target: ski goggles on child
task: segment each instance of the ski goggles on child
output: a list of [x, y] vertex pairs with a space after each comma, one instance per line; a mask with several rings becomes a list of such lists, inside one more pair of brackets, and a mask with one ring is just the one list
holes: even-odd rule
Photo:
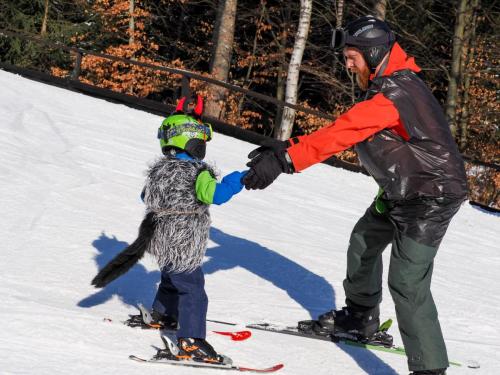
[[204, 140], [205, 141], [209, 141], [212, 139], [213, 131], [211, 124], [205, 123], [183, 123], [185, 124], [175, 126], [163, 125], [158, 129], [158, 133], [157, 138], [166, 141], [179, 136], [183, 136], [191, 139], [195, 138]]

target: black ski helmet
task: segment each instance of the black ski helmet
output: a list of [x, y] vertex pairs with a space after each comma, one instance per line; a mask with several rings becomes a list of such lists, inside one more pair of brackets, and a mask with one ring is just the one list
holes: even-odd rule
[[369, 15], [357, 19], [349, 23], [342, 29], [338, 29], [334, 30], [331, 44], [333, 48], [340, 49], [346, 46], [350, 46], [358, 48], [361, 52], [371, 70], [374, 71], [383, 59], [386, 54], [392, 47], [395, 41], [395, 35], [386, 22], [379, 20], [375, 17]]

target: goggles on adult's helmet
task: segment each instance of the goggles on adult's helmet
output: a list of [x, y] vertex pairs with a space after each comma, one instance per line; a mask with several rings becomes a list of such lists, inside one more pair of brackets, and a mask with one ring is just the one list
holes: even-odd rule
[[384, 21], [379, 20], [372, 16], [366, 16], [357, 19], [347, 24], [344, 28], [333, 30], [331, 42], [331, 47], [335, 49], [341, 49], [347, 46], [355, 47], [361, 50], [370, 68], [374, 69], [392, 47], [395, 41], [395, 37], [394, 33]]
[[346, 30], [342, 29], [334, 29], [333, 32], [331, 42], [331, 47], [335, 49], [341, 49], [346, 46], [365, 47], [371, 47], [380, 45], [384, 45], [392, 44], [395, 40], [394, 35], [392, 31], [388, 34], [377, 37], [371, 38], [359, 36], [357, 37], [350, 35]]
[[382, 45], [391, 45], [395, 40], [395, 36], [393, 32], [386, 23], [372, 16], [366, 16], [357, 19], [349, 23], [343, 28], [333, 30], [331, 42], [331, 47], [335, 49], [341, 49], [346, 46], [365, 47], [372, 47]]

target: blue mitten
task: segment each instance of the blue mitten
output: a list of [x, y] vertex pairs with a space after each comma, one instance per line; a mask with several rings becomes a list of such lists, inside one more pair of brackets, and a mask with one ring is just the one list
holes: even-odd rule
[[243, 186], [242, 179], [248, 171], [241, 172], [235, 171], [223, 177], [221, 183], [217, 183], [213, 198], [213, 203], [219, 205], [224, 203], [228, 201], [234, 195], [238, 193], [242, 190]]

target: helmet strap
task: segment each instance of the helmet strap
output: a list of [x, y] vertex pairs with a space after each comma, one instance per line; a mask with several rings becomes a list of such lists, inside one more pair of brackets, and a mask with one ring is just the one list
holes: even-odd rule
[[[390, 50], [384, 57], [382, 63], [379, 70], [376, 75], [375, 78], [381, 77], [386, 69], [388, 65], [390, 54]], [[375, 72], [376, 68], [376, 66], [374, 69]]]

